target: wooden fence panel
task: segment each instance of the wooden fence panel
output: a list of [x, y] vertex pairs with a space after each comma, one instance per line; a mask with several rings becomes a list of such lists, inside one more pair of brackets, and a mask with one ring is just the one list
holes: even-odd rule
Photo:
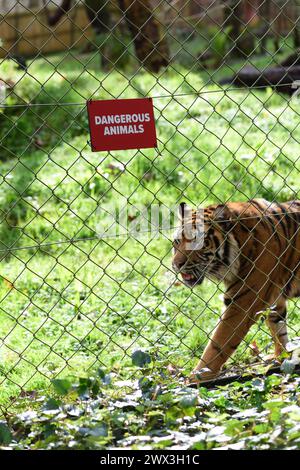
[[38, 53], [45, 54], [63, 51], [69, 48], [78, 47], [83, 47], [86, 42], [92, 37], [93, 33], [88, 20], [84, 6], [80, 6], [64, 17], [56, 27], [52, 28], [48, 26], [45, 11], [36, 10], [31, 12], [25, 10], [17, 13], [5, 15], [0, 15], [0, 37], [2, 44], [0, 51], [0, 57], [4, 57], [8, 55], [18, 55], [28, 57], [37, 55]]

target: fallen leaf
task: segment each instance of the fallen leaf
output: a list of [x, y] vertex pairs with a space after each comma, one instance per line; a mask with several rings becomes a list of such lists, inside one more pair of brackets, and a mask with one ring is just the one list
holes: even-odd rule
[[288, 352], [292, 352], [298, 349], [300, 349], [300, 338], [296, 337], [298, 338], [295, 338], [291, 341], [286, 344], [286, 349]]
[[250, 351], [252, 356], [258, 356], [260, 355], [260, 351], [256, 342], [257, 341], [252, 341], [254, 342], [250, 343], [249, 348], [250, 346]]
[[143, 175], [143, 179], [147, 180], [145, 181], [149, 181], [153, 179], [154, 179], [154, 177], [153, 173], [149, 172], [147, 172]]
[[113, 162], [115, 163], [111, 163], [106, 167], [109, 169], [115, 172], [124, 172], [126, 168], [125, 165], [119, 162]]
[[36, 147], [40, 148], [44, 147], [45, 144], [44, 143], [42, 139], [37, 137], [36, 137], [33, 142]]
[[20, 394], [20, 397], [24, 397], [23, 398], [27, 397], [33, 399], [37, 397], [37, 392], [35, 391], [28, 391], [22, 390]]
[[13, 289], [14, 288], [14, 284], [12, 282], [5, 278], [4, 279], [3, 277], [4, 283], [6, 286], [7, 287], [10, 289]]
[[170, 375], [174, 376], [178, 374], [179, 373], [179, 369], [175, 366], [173, 364], [169, 364], [167, 367], [167, 370]]

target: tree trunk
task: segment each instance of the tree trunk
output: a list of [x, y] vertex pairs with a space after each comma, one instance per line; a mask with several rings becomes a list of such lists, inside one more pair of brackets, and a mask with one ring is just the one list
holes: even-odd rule
[[111, 14], [106, 0], [85, 0], [85, 4], [87, 15], [92, 26], [96, 34], [106, 33], [110, 32], [111, 26], [111, 22], [110, 18]]
[[[110, 13], [107, 4], [107, 0], [86, 0], [85, 3], [86, 10], [89, 21], [95, 32], [97, 34], [104, 32], [109, 32], [110, 28]], [[73, 0], [63, 0], [60, 6], [57, 7], [54, 14], [48, 17], [48, 24], [51, 26], [55, 26], [60, 20], [63, 16], [69, 12], [73, 5]]]
[[228, 35], [231, 41], [230, 52], [231, 55], [240, 56], [244, 55], [241, 46], [242, 37], [241, 37], [243, 22], [242, 18], [243, 10], [243, 2], [240, 0], [234, 0], [228, 1], [228, 0], [223, 2], [224, 4], [224, 16], [223, 29], [230, 28]]
[[163, 33], [161, 25], [152, 12], [151, 0], [119, 0], [119, 5], [123, 12], [131, 35], [134, 43], [137, 58], [144, 67], [153, 72], [158, 72], [160, 68], [168, 65], [169, 61], [169, 51], [167, 41], [163, 36]]
[[271, 28], [272, 24], [270, 23], [271, 13], [271, 2], [270, 0], [266, 0], [260, 4], [258, 8], [258, 12], [261, 20], [262, 26], [260, 29], [258, 36], [259, 36], [259, 44], [262, 55], [267, 53], [267, 41], [269, 37], [271, 32]]
[[62, 5], [57, 6], [57, 7], [54, 14], [52, 16], [48, 16], [48, 24], [51, 26], [55, 26], [60, 20], [71, 8], [72, 4], [72, 0], [63, 0], [61, 4]]

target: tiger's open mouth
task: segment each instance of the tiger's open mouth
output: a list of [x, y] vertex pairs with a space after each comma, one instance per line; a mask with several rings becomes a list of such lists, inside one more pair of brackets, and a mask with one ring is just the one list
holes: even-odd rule
[[190, 287], [201, 284], [203, 282], [204, 276], [198, 277], [193, 274], [187, 273], [181, 273], [182, 278], [184, 283], [185, 284]]

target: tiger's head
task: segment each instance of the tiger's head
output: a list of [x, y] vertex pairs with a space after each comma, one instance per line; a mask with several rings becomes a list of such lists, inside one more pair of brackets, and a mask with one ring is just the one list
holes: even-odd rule
[[205, 277], [224, 281], [229, 280], [237, 273], [238, 267], [238, 244], [232, 232], [233, 223], [230, 211], [226, 205], [213, 205], [203, 209], [193, 210], [184, 203], [181, 203], [179, 207], [179, 226], [174, 238], [173, 244], [174, 250], [172, 265], [174, 271], [178, 274], [180, 274], [185, 285], [189, 287], [193, 287], [202, 283]]

